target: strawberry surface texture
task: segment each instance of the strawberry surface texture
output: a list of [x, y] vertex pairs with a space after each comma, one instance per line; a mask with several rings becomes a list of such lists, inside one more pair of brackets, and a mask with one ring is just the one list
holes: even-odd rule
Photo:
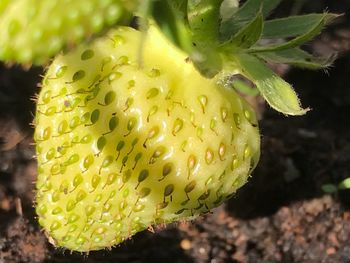
[[78, 43], [82, 40], [102, 30], [106, 27], [113, 25], [119, 21], [125, 13], [125, 8], [124, 0], [86, 0], [82, 1], [72, 0], [7, 0], [2, 0], [0, 4], [0, 59], [9, 62], [15, 61], [21, 63], [28, 63], [41, 64], [47, 62], [49, 58], [55, 55], [64, 47], [74, 45]]
[[260, 137], [254, 112], [250, 106], [231, 88], [219, 85], [215, 79], [207, 79], [200, 75], [184, 52], [172, 45], [155, 26], [151, 26], [146, 34], [128, 27], [119, 27], [89, 44], [81, 45], [74, 51], [57, 57], [47, 71], [37, 105], [35, 137], [39, 172], [37, 183], [36, 211], [39, 216], [39, 222], [55, 246], [77, 251], [97, 250], [114, 246], [138, 232], [154, 225], [192, 219], [219, 205], [233, 194], [244, 184], [258, 162], [260, 151]]

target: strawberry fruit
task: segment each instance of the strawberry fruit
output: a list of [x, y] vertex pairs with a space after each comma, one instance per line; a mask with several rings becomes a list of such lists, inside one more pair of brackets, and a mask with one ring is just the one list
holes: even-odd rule
[[153, 225], [194, 218], [219, 205], [247, 181], [259, 158], [260, 137], [254, 112], [248, 104], [231, 88], [219, 85], [215, 79], [204, 78], [187, 59], [187, 55], [169, 42], [155, 26], [151, 26], [146, 35], [130, 27], [120, 27], [111, 31], [104, 37], [79, 47], [71, 53], [57, 57], [47, 71], [37, 105], [35, 137], [39, 169], [37, 184], [36, 209], [40, 223], [55, 245], [78, 251], [96, 250], [112, 246]]
[[134, 1], [114, 0], [90, 0], [86, 1], [54, 0], [45, 1], [37, 0], [2, 0], [0, 4], [0, 25], [1, 29], [0, 38], [0, 59], [9, 62], [15, 61], [21, 63], [30, 64], [28, 63], [40, 64], [45, 63], [51, 57], [55, 55], [64, 47], [74, 45], [78, 43], [82, 40], [98, 32], [119, 22], [123, 17], [127, 13], [125, 7], [131, 4], [123, 2], [132, 2]]

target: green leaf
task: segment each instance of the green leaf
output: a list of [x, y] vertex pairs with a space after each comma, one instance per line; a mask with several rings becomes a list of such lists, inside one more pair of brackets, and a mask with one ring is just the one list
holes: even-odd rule
[[291, 48], [293, 49], [281, 50], [282, 51], [256, 53], [256, 55], [260, 58], [268, 62], [275, 63], [290, 64], [301, 68], [314, 69], [318, 69], [328, 67], [332, 64], [336, 57], [336, 55], [334, 54], [328, 57], [316, 57], [298, 48]]
[[339, 186], [339, 190], [340, 189], [346, 190], [344, 189], [350, 189], [350, 177], [349, 177], [345, 179], [339, 184], [338, 188]]
[[328, 15], [324, 14], [322, 19], [317, 21], [311, 26], [307, 28], [307, 31], [291, 40], [281, 44], [276, 44], [265, 46], [259, 46], [255, 48], [251, 48], [248, 52], [253, 53], [262, 52], [273, 51], [277, 51], [284, 50], [292, 48], [297, 47], [302, 44], [313, 38], [314, 36], [318, 35], [326, 24], [329, 19]]
[[309, 109], [303, 109], [297, 96], [291, 85], [286, 82], [277, 75], [263, 63], [258, 59], [250, 55], [244, 54], [235, 55], [237, 63], [242, 75], [246, 77], [254, 83], [260, 92], [261, 94], [271, 107], [280, 112], [287, 115], [302, 115], [306, 113]]
[[263, 28], [263, 17], [261, 11], [259, 11], [255, 18], [249, 23], [234, 35], [231, 40], [223, 45], [224, 48], [237, 47], [244, 48], [248, 48], [255, 44], [260, 38]]
[[220, 39], [223, 41], [230, 39], [234, 35], [243, 27], [244, 27], [249, 23], [255, 18], [257, 13], [261, 10], [264, 17], [268, 16], [271, 11], [282, 1], [280, 0], [249, 0], [237, 11], [235, 11], [229, 19], [223, 19], [223, 20], [220, 26]]
[[326, 14], [311, 14], [298, 16], [294, 16], [266, 21], [264, 25], [263, 38], [283, 38], [294, 37], [305, 34], [311, 30], [317, 25], [321, 23], [327, 24], [338, 16], [334, 14], [324, 13]]

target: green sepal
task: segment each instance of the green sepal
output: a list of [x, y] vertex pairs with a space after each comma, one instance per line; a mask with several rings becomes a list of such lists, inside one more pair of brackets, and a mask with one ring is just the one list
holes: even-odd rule
[[194, 0], [188, 0], [188, 4], [187, 8], [188, 14], [188, 19], [190, 27], [193, 33], [193, 37], [194, 41], [199, 40], [205, 40], [208, 45], [216, 44], [218, 38], [218, 34], [220, 22], [220, 9], [222, 0], [200, 0], [202, 1]]
[[264, 17], [266, 17], [279, 5], [282, 0], [249, 0], [245, 2], [245, 3], [241, 8], [240, 15], [244, 17], [253, 17], [259, 10], [262, 6], [262, 12]]
[[192, 32], [193, 51], [190, 55], [191, 59], [197, 68], [201, 73], [203, 75], [210, 78], [216, 75], [222, 70], [222, 64], [220, 52], [218, 48], [219, 44], [218, 39], [218, 33], [220, 22], [220, 9], [222, 0], [204, 0], [200, 1], [194, 0], [188, 0], [187, 10], [188, 12], [188, 20], [189, 26]]
[[276, 74], [257, 58], [253, 56], [245, 54], [240, 54], [236, 56], [236, 63], [238, 64], [238, 68], [242, 71], [240, 73], [251, 81], [255, 84], [260, 93], [272, 108], [286, 115], [302, 115], [306, 113], [310, 109], [303, 109], [300, 104], [300, 102], [297, 95], [291, 86]]
[[307, 28], [307, 30], [293, 39], [281, 44], [275, 44], [264, 46], [258, 46], [254, 48], [252, 48], [247, 52], [253, 53], [262, 52], [273, 51], [277, 51], [284, 50], [300, 46], [302, 44], [310, 40], [321, 32], [325, 25], [329, 22], [329, 18], [328, 14], [325, 13], [321, 18]]
[[326, 68], [330, 66], [334, 61], [336, 57], [336, 54], [333, 54], [327, 57], [316, 57], [303, 50], [299, 48], [292, 48], [292, 49], [270, 52], [266, 52], [258, 53], [255, 55], [267, 62], [281, 64], [289, 64], [297, 67], [311, 69], [317, 69]]
[[264, 25], [263, 36], [261, 37], [270, 39], [281, 38], [285, 38], [294, 37], [306, 34], [313, 29], [313, 28], [321, 23], [325, 25], [329, 24], [332, 20], [339, 16], [338, 15], [329, 13], [325, 13], [321, 14], [310, 14], [297, 16], [293, 16], [266, 21]]
[[190, 57], [191, 61], [192, 61], [199, 72], [204, 76], [208, 78], [212, 78], [220, 72], [223, 68], [223, 60], [222, 60], [220, 52], [213, 47], [207, 46], [208, 47], [203, 46], [200, 48], [194, 49]]
[[220, 17], [221, 21], [225, 21], [230, 19], [239, 9], [239, 0], [223, 0], [220, 7]]
[[235, 89], [241, 93], [252, 96], [257, 96], [259, 94], [259, 90], [256, 89], [256, 87], [253, 87], [248, 84], [244, 81], [237, 79], [236, 79], [232, 81], [232, 85], [234, 89]]
[[223, 44], [223, 48], [233, 49], [238, 48], [249, 48], [255, 44], [260, 38], [263, 30], [263, 15], [261, 11], [259, 11], [251, 22], [247, 24], [239, 31], [227, 42]]
[[238, 32], [239, 32], [242, 27], [244, 27], [254, 19], [261, 8], [261, 10], [263, 17], [267, 17], [270, 13], [282, 0], [248, 0], [245, 4], [232, 14], [230, 18], [223, 21], [220, 26], [220, 38], [223, 42], [229, 39]]
[[186, 18], [186, 8], [187, 1], [183, 0], [171, 1], [167, 0], [165, 1], [155, 1], [153, 5], [153, 16], [158, 25], [164, 34], [176, 45], [188, 53], [192, 53], [192, 41]]

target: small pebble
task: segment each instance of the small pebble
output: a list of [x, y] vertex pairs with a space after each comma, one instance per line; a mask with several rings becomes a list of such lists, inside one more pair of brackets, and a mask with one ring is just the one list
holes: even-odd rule
[[191, 242], [187, 239], [183, 239], [180, 244], [181, 248], [184, 250], [189, 250], [191, 247]]

